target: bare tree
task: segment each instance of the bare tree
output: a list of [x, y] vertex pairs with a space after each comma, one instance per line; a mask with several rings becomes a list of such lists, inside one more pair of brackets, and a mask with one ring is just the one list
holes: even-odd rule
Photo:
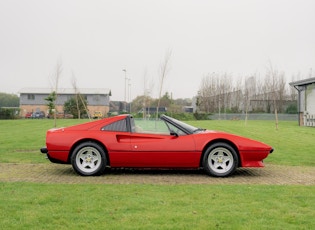
[[[297, 100], [297, 90], [292, 86], [291, 85], [289, 90], [290, 94], [290, 98], [292, 101]], [[292, 75], [291, 78], [291, 82], [292, 82], [296, 81], [301, 80], [301, 74], [299, 71], [296, 75]]]
[[77, 87], [76, 78], [73, 72], [72, 73], [72, 84], [75, 94], [76, 107], [77, 109], [78, 115], [78, 119], [80, 119], [81, 113], [80, 114], [79, 101], [79, 95]]
[[236, 111], [240, 111], [240, 109], [244, 103], [243, 97], [242, 86], [242, 77], [238, 77], [236, 81], [236, 84], [234, 88], [233, 89], [234, 95], [233, 99], [230, 100], [234, 100], [234, 106]]
[[231, 109], [231, 100], [232, 84], [232, 78], [230, 74], [225, 73], [220, 76], [219, 74], [218, 76], [219, 82], [219, 86], [218, 84], [220, 94], [219, 95], [219, 102], [223, 102], [221, 103], [220, 104], [219, 110], [220, 112], [222, 107], [223, 109], [224, 114], [226, 114], [227, 109]]
[[[53, 73], [49, 78], [52, 89], [52, 93], [55, 95], [54, 98], [53, 104], [55, 105], [55, 104], [57, 100], [58, 94], [58, 90], [59, 82], [62, 72], [62, 62], [60, 58], [57, 62], [55, 69]], [[54, 114], [54, 127], [56, 127], [56, 108], [53, 114]]]
[[253, 94], [253, 93], [255, 86], [255, 80], [256, 80], [254, 76], [252, 76], [245, 79], [244, 100], [245, 119], [245, 125], [247, 125], [248, 116], [248, 112], [249, 110], [251, 97]]
[[170, 61], [172, 53], [172, 51], [170, 50], [168, 50], [165, 55], [163, 62], [160, 64], [159, 73], [159, 78], [160, 82], [159, 89], [159, 96], [157, 108], [156, 113], [156, 118], [158, 118], [158, 113], [161, 99], [162, 95], [162, 91], [164, 82], [167, 75], [170, 69]]
[[212, 112], [216, 112], [219, 107], [218, 104], [220, 88], [219, 85], [219, 80], [216, 74], [214, 73], [210, 73], [212, 74], [208, 74], [204, 77], [203, 77], [199, 91], [199, 99], [200, 109], [205, 112], [208, 113]]
[[[205, 76], [202, 79], [200, 87], [198, 91], [198, 107], [201, 111], [215, 113], [219, 113], [219, 117], [222, 111], [226, 112], [231, 111], [237, 111], [240, 107], [246, 114], [245, 121], [247, 121], [249, 111], [262, 111], [270, 113], [275, 113], [276, 127], [278, 130], [278, 113], [284, 113], [285, 103], [288, 98], [288, 90], [285, 78], [285, 73], [277, 70], [273, 66], [270, 62], [264, 75], [260, 75], [259, 73], [255, 73], [245, 79], [245, 82], [239, 80], [234, 86], [232, 81], [232, 77], [228, 73], [220, 74], [212, 73]], [[296, 101], [296, 93], [294, 89], [291, 93], [291, 99]], [[242, 79], [239, 76], [238, 79]]]
[[143, 118], [145, 118], [147, 117], [147, 113], [146, 108], [148, 108], [150, 105], [152, 99], [150, 97], [150, 93], [152, 92], [154, 85], [154, 83], [151, 78], [151, 82], [148, 83], [148, 72], [146, 68], [143, 75], [144, 79], [143, 98], [142, 106], [143, 114]]
[[211, 100], [210, 102], [211, 94], [211, 79], [209, 75], [206, 76], [202, 78], [204, 79], [202, 79], [198, 95], [199, 99], [198, 104], [199, 102], [199, 109], [208, 113], [209, 113], [211, 104], [210, 106]]
[[89, 109], [87, 107], [85, 100], [83, 99], [81, 94], [77, 87], [75, 75], [73, 73], [72, 84], [72, 85], [75, 91], [75, 97], [76, 105], [78, 113], [78, 118], [80, 119], [81, 112], [80, 105], [80, 101], [82, 105], [83, 106], [85, 111], [88, 116], [89, 120], [91, 120], [91, 115], [90, 117]]
[[286, 92], [286, 85], [285, 74], [282, 70], [282, 72], [279, 72], [277, 77], [278, 79], [277, 99], [278, 101], [278, 111], [281, 113], [285, 112], [284, 111], [283, 106], [284, 108], [284, 104], [286, 97], [287, 93]]
[[208, 113], [211, 112], [213, 113], [218, 112], [220, 117], [222, 107], [225, 114], [227, 109], [231, 109], [233, 105], [234, 105], [232, 101], [233, 87], [231, 75], [226, 73], [222, 74], [217, 74], [213, 72], [213, 73], [206, 75], [202, 80], [201, 85], [198, 92], [199, 103], [200, 109]]
[[274, 68], [271, 62], [269, 62], [269, 67], [267, 70], [265, 81], [266, 83], [266, 88], [267, 86], [270, 90], [271, 95], [270, 95], [273, 102], [273, 106], [275, 117], [275, 122], [276, 130], [278, 130], [278, 124], [279, 126], [278, 117], [278, 103], [276, 102], [280, 101], [279, 91], [282, 86], [282, 78], [284, 78], [284, 73], [279, 73], [278, 70], [274, 69]]

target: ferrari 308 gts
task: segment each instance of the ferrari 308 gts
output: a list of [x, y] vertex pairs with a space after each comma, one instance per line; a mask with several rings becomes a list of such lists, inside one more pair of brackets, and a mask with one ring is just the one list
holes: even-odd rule
[[101, 175], [107, 167], [116, 168], [153, 168], [160, 169], [164, 168], [173, 169], [184, 169], [203, 168], [209, 176], [224, 177], [233, 174], [237, 167], [263, 167], [263, 160], [273, 151], [272, 147], [260, 142], [228, 133], [208, 130], [197, 128], [165, 115], [162, 115], [159, 120], [141, 120], [135, 119], [130, 115], [126, 114], [99, 120], [64, 128], [51, 129], [47, 131], [46, 140], [46, 146], [40, 149], [42, 153], [45, 153], [51, 162], [56, 163], [71, 164], [74, 170], [79, 174], [83, 176]]

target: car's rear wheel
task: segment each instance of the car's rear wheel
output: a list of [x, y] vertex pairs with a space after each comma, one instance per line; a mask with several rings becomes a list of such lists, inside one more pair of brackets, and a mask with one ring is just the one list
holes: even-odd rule
[[205, 170], [208, 174], [212, 176], [223, 177], [233, 174], [237, 167], [238, 163], [238, 157], [236, 152], [233, 147], [232, 148], [229, 144], [223, 143], [216, 143], [212, 145], [206, 150], [206, 151], [203, 158], [203, 166]]
[[79, 174], [85, 176], [93, 176], [102, 174], [104, 172], [106, 164], [106, 156], [104, 151], [102, 147], [101, 148], [98, 144], [91, 142], [84, 142], [77, 146], [74, 150], [71, 159], [71, 163], [74, 170]]

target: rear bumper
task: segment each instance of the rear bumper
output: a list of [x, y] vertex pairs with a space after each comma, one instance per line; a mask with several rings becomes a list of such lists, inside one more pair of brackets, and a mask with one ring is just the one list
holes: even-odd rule
[[46, 146], [41, 148], [40, 147], [40, 152], [44, 154], [46, 154], [47, 158], [53, 163], [64, 164], [68, 164], [67, 160], [65, 158], [64, 160], [50, 156], [50, 153], [49, 155], [48, 150]]
[[48, 153], [48, 149], [46, 147], [42, 147], [40, 150], [41, 153], [46, 154]]

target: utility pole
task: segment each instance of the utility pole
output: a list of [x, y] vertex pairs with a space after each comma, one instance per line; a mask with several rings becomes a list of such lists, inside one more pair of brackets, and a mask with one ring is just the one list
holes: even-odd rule
[[121, 70], [125, 72], [125, 85], [124, 100], [124, 109], [126, 112], [126, 91], [127, 77], [127, 70], [125, 69]]
[[131, 98], [131, 78], [128, 78], [128, 97], [129, 105], [130, 115], [131, 113], [131, 103], [132, 105], [131, 101], [132, 103]]

